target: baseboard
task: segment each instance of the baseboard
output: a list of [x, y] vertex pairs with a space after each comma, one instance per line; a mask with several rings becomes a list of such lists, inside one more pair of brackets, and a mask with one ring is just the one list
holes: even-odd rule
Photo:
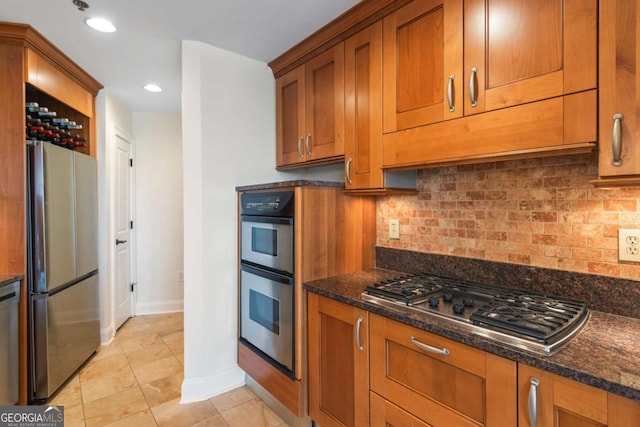
[[243, 386], [245, 383], [245, 373], [237, 366], [208, 377], [194, 378], [185, 379], [182, 384], [181, 393], [181, 399], [180, 403], [189, 403], [203, 401], [236, 388]]
[[171, 301], [152, 302], [144, 303], [137, 303], [135, 306], [135, 315], [143, 315], [156, 314], [176, 312], [182, 312], [184, 308], [184, 304], [183, 300], [173, 300]]
[[115, 334], [115, 329], [113, 325], [113, 323], [106, 328], [102, 328], [100, 331], [100, 341], [101, 345], [106, 346], [104, 345], [109, 345], [114, 338]]

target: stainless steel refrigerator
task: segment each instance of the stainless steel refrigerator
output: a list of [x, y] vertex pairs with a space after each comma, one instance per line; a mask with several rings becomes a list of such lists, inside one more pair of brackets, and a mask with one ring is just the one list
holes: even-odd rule
[[29, 398], [32, 403], [44, 402], [95, 352], [100, 344], [98, 274], [98, 232], [96, 159], [49, 143], [39, 141], [27, 146], [29, 203], [27, 212], [30, 219], [28, 229], [29, 239], [28, 256], [29, 310]]

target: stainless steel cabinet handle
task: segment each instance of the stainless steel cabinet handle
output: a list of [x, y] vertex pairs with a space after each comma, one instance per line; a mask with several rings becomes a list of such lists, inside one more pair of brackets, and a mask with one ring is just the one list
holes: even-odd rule
[[471, 70], [471, 72], [469, 82], [470, 99], [471, 103], [471, 107], [476, 107], [477, 105], [476, 79], [477, 75], [477, 70], [474, 66]]
[[530, 427], [537, 427], [537, 389], [541, 382], [535, 377], [530, 377], [530, 386], [528, 403], [528, 407]]
[[350, 185], [352, 184], [352, 180], [350, 177], [350, 169], [352, 161], [352, 160], [351, 156], [347, 161], [346, 165], [345, 166], [345, 173], [348, 184]]
[[305, 137], [301, 136], [298, 141], [297, 148], [300, 159], [304, 157], [304, 153], [303, 153], [301, 145], [304, 138]]
[[454, 81], [454, 75], [450, 75], [448, 80], [447, 91], [447, 99], [449, 108], [449, 112], [454, 112], [455, 110], [453, 95], [454, 85], [453, 87]]
[[123, 244], [127, 242], [127, 240], [122, 240], [116, 239], [115, 243], [116, 245]]
[[311, 133], [308, 133], [307, 137], [306, 138], [306, 144], [307, 156], [310, 157], [311, 157], [312, 152], [311, 151], [310, 143], [311, 137]]
[[415, 345], [417, 347], [425, 351], [433, 353], [442, 355], [447, 356], [451, 353], [450, 352], [447, 348], [442, 348], [442, 349], [430, 346], [419, 341], [414, 338], [416, 337], [411, 336], [410, 339], [411, 343]]
[[622, 163], [621, 155], [622, 143], [622, 121], [624, 117], [622, 114], [618, 113], [613, 116], [613, 121], [612, 146], [613, 157], [612, 164], [615, 166], [620, 166]]
[[363, 321], [363, 317], [362, 316], [358, 316], [355, 333], [355, 340], [356, 346], [361, 353], [364, 349], [360, 342], [360, 331], [361, 325]]

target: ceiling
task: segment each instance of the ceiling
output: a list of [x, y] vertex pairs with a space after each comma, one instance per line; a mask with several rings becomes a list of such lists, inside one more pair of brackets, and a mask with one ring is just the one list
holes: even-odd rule
[[[0, 0], [0, 21], [30, 24], [102, 84], [132, 112], [181, 112], [181, 40], [199, 41], [264, 62], [270, 61], [357, 3], [359, 0], [85, 0], [90, 6], [85, 12], [79, 11], [70, 0]], [[84, 24], [84, 18], [96, 16], [110, 19], [118, 29], [115, 33], [99, 33]], [[163, 87], [162, 93], [149, 93], [142, 88], [149, 81]]]

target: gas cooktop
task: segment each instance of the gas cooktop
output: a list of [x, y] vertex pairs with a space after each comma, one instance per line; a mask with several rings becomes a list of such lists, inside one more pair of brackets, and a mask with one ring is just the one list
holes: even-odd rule
[[588, 319], [589, 313], [585, 303], [567, 298], [546, 295], [529, 291], [471, 282], [457, 279], [424, 274], [402, 276], [379, 282], [367, 287], [362, 296], [364, 300], [374, 303], [401, 306], [423, 313], [436, 316], [462, 324], [471, 332], [512, 346], [548, 355], [559, 349], [581, 329]]

